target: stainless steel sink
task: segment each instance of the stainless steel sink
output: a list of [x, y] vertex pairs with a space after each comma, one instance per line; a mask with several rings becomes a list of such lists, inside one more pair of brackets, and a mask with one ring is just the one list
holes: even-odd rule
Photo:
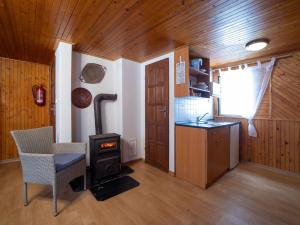
[[176, 122], [179, 124], [188, 124], [194, 126], [202, 126], [200, 125], [212, 127], [213, 126], [217, 126], [224, 125], [228, 124], [228, 122], [210, 121], [201, 121], [199, 122]]
[[208, 121], [202, 121], [198, 122], [191, 122], [189, 123], [198, 124], [208, 124]]

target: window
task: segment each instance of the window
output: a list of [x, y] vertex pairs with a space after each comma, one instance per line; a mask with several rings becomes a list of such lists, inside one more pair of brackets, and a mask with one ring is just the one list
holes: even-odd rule
[[257, 133], [252, 121], [260, 104], [269, 83], [275, 62], [275, 58], [272, 58], [270, 62], [262, 64], [259, 60], [257, 63], [257, 66], [249, 67], [245, 64], [245, 69], [241, 69], [241, 65], [237, 70], [220, 71], [221, 94], [220, 97], [220, 115], [227, 115], [240, 116], [248, 119], [248, 132], [249, 136], [257, 137]]
[[253, 109], [255, 104], [256, 98], [255, 94], [257, 93], [255, 86], [255, 80], [254, 82], [255, 75], [249, 70], [238, 69], [236, 70], [232, 70], [226, 71], [221, 73], [220, 80], [221, 87], [220, 104], [220, 114], [225, 115], [229, 115], [242, 116], [246, 117], [251, 113]]

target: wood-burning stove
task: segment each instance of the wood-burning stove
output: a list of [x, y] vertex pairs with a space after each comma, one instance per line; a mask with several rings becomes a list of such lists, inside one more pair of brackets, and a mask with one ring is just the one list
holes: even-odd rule
[[92, 185], [97, 184], [105, 178], [111, 177], [120, 173], [121, 165], [120, 135], [114, 133], [102, 134], [102, 126], [101, 109], [101, 105], [102, 101], [107, 100], [114, 101], [118, 98], [116, 94], [98, 94], [94, 99], [95, 126], [96, 134], [89, 137], [90, 147], [90, 160], [91, 182]]
[[[119, 134], [112, 133], [102, 134], [101, 107], [101, 102], [105, 100], [115, 101], [117, 99], [117, 95], [113, 94], [98, 94], [94, 99], [95, 121], [95, 125], [96, 135], [92, 135], [89, 137], [90, 149], [90, 165], [91, 187], [90, 189], [93, 194], [97, 200], [104, 200], [113, 196], [119, 194], [132, 188], [136, 187], [140, 184], [130, 177], [124, 175], [124, 169], [121, 174], [121, 159], [120, 136]], [[127, 173], [130, 173], [130, 167], [128, 171]]]
[[110, 177], [116, 175], [120, 173], [121, 162], [120, 139], [120, 135], [113, 133], [105, 134], [95, 135], [89, 136], [90, 144], [90, 160], [91, 180], [92, 184], [98, 184], [102, 179]]

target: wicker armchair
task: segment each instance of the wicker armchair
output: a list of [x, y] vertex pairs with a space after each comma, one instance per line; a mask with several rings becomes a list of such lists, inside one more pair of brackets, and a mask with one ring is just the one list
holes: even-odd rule
[[28, 205], [27, 186], [28, 183], [35, 183], [48, 185], [52, 185], [53, 195], [53, 215], [55, 216], [58, 214], [57, 209], [57, 193], [63, 185], [65, 185], [75, 178], [84, 175], [84, 189], [86, 189], [86, 161], [85, 157], [86, 151], [86, 143], [53, 143], [53, 127], [44, 127], [42, 128], [25, 130], [11, 131], [12, 135], [16, 143], [22, 167], [24, 187], [24, 206]]

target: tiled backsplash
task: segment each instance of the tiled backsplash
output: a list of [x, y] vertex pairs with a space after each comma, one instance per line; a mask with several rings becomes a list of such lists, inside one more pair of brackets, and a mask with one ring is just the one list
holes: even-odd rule
[[190, 97], [183, 97], [179, 98], [176, 98], [175, 103], [175, 121], [196, 121], [196, 117], [199, 116], [203, 115], [208, 112], [209, 114], [204, 117], [203, 119], [212, 119], [213, 115], [212, 111], [213, 107], [212, 98], [206, 99], [208, 98]]

